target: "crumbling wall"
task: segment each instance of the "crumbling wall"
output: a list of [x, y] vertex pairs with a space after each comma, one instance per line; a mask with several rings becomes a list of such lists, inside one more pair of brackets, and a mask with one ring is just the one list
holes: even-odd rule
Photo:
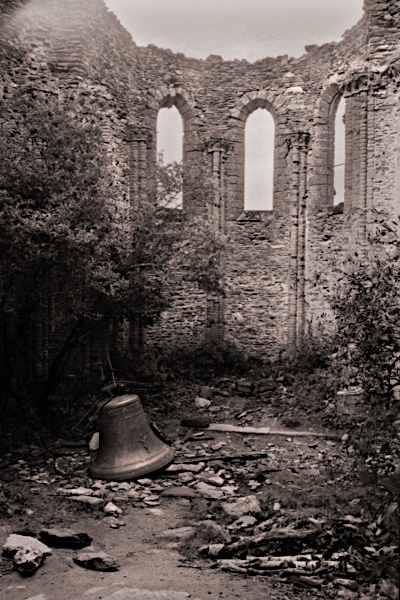
[[[365, 210], [382, 205], [398, 211], [400, 181], [398, 152], [400, 135], [398, 86], [399, 0], [365, 0], [365, 16], [337, 42], [307, 47], [305, 54], [297, 59], [285, 55], [249, 63], [244, 60], [224, 61], [218, 55], [199, 60], [153, 46], [138, 48], [113, 14], [108, 11], [101, 0], [35, 0], [15, 1], [2, 13], [0, 35], [0, 98], [15, 86], [76, 87], [103, 103], [105, 131], [117, 142], [117, 151], [130, 155], [129, 192], [133, 203], [156, 157], [156, 121], [159, 108], [176, 105], [184, 123], [184, 162], [189, 163], [207, 153], [218, 167], [221, 200], [218, 205], [218, 225], [230, 238], [223, 260], [229, 285], [225, 302], [207, 301], [194, 287], [178, 290], [174, 305], [148, 333], [149, 342], [156, 345], [169, 340], [198, 339], [202, 331], [221, 331], [254, 354], [272, 357], [299, 344], [310, 323], [322, 322], [329, 312], [327, 296], [313, 284], [320, 273], [334, 277], [331, 262], [332, 253], [340, 255], [367, 232], [365, 220], [350, 224], [351, 211], [356, 207]], [[259, 108], [270, 111], [275, 122], [274, 203], [273, 212], [244, 211], [244, 135], [247, 116]], [[333, 209], [333, 134], [335, 110], [343, 94], [347, 99], [346, 186], [343, 216]], [[213, 305], [212, 314], [205, 307]]]

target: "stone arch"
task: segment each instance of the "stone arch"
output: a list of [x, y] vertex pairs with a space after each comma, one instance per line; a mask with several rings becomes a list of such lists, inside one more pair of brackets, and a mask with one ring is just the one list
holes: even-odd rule
[[[245, 136], [245, 128], [248, 116], [259, 108], [268, 110], [275, 122], [275, 132], [274, 149], [275, 153], [274, 166], [274, 189], [276, 192], [276, 185], [279, 178], [279, 170], [283, 165], [280, 160], [279, 109], [276, 96], [270, 92], [265, 90], [260, 90], [247, 93], [237, 100], [234, 107], [230, 110], [229, 119], [229, 124], [234, 146], [234, 151], [227, 166], [228, 197], [229, 201], [227, 209], [227, 216], [228, 220], [233, 220], [239, 217], [243, 213], [244, 207], [244, 180], [245, 158], [244, 150]], [[283, 202], [283, 195], [279, 195], [274, 192], [274, 210], [278, 210], [282, 208]]]
[[194, 106], [194, 100], [187, 91], [182, 87], [162, 86], [158, 88], [150, 91], [147, 101], [147, 121], [149, 128], [153, 135], [148, 148], [148, 162], [150, 169], [154, 167], [157, 158], [156, 137], [158, 111], [163, 108], [170, 108], [175, 106], [182, 117], [183, 125], [183, 148], [182, 155], [184, 164], [188, 162], [189, 154], [199, 150], [198, 138], [194, 123], [196, 118], [196, 112]]
[[154, 137], [156, 132], [156, 125], [158, 113], [161, 108], [170, 108], [174, 105], [178, 110], [183, 120], [184, 138], [184, 152], [192, 150], [197, 146], [197, 136], [195, 135], [194, 124], [195, 116], [194, 101], [186, 90], [181, 87], [176, 88], [172, 87], [163, 86], [150, 92], [147, 103], [148, 119], [149, 126], [153, 131]]

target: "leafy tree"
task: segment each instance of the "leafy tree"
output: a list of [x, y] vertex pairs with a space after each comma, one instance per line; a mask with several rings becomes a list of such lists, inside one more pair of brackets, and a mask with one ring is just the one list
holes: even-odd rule
[[343, 382], [348, 385], [360, 385], [368, 396], [389, 398], [395, 386], [400, 385], [400, 248], [399, 225], [396, 220], [389, 219], [387, 215], [374, 210], [371, 226], [373, 232], [369, 237], [365, 245], [361, 246], [358, 252], [346, 260], [332, 300], [336, 322], [336, 333], [334, 341], [338, 349], [335, 361], [342, 373]]
[[[109, 324], [124, 320], [139, 320], [145, 325], [153, 323], [168, 305], [173, 291], [180, 279], [192, 279], [205, 289], [219, 288], [222, 283], [218, 258], [223, 241], [202, 218], [170, 211], [166, 199], [179, 185], [181, 167], [158, 166], [158, 196], [150, 191], [137, 208], [128, 202], [125, 159], [112, 142], [106, 143], [102, 133], [101, 118], [90, 99], [78, 94], [34, 94], [27, 91], [17, 93], [2, 105], [0, 115], [0, 356], [2, 366], [0, 388], [3, 394], [17, 397], [24, 406], [31, 405], [45, 411], [48, 399], [58, 384], [73, 349], [86, 338], [92, 326], [104, 321]], [[32, 339], [41, 340], [39, 347], [26, 348]], [[32, 364], [24, 365], [20, 358], [25, 355]], [[31, 335], [37, 329], [41, 335]]]

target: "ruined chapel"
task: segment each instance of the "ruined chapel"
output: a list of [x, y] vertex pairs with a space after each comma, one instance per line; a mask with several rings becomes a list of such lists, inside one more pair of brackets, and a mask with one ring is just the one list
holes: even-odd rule
[[[330, 251], [345, 252], [368, 236], [367, 210], [384, 207], [390, 214], [399, 215], [400, 205], [400, 0], [364, 0], [364, 17], [337, 42], [307, 46], [302, 57], [268, 57], [251, 64], [245, 60], [226, 61], [213, 54], [203, 61], [153, 46], [139, 47], [101, 0], [0, 0], [0, 102], [17, 87], [30, 87], [50, 93], [69, 86], [80, 90], [103, 108], [105, 135], [112, 139], [117, 152], [126, 153], [129, 161], [128, 189], [130, 202], [134, 203], [156, 158], [156, 123], [160, 108], [176, 106], [183, 120], [183, 163], [200, 154], [205, 157], [211, 173], [217, 180], [213, 213], [214, 225], [229, 236], [230, 243], [223, 259], [230, 288], [225, 298], [204, 294], [190, 285], [176, 293], [174, 304], [145, 335], [154, 344], [186, 338], [231, 339], [252, 354], [273, 357], [283, 350], [297, 347], [305, 330], [319, 322], [327, 310], [326, 300], [309, 282], [316, 272], [330, 273]], [[244, 138], [247, 117], [259, 107], [270, 112], [275, 122], [273, 192], [273, 210], [249, 211], [244, 208]], [[343, 208], [334, 204], [334, 162], [336, 110], [342, 97], [345, 101], [345, 188]], [[348, 218], [358, 208], [360, 218]]]

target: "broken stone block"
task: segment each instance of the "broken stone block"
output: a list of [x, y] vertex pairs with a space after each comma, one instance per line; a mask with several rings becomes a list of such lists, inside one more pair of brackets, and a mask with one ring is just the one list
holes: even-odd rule
[[39, 550], [34, 548], [24, 548], [17, 551], [14, 557], [14, 562], [17, 569], [23, 576], [30, 576], [34, 574], [37, 570], [43, 563], [45, 559], [45, 554]]
[[205, 465], [204, 461], [200, 463], [194, 464], [185, 463], [179, 464], [172, 464], [166, 469], [165, 470], [166, 473], [185, 472], [191, 472], [196, 473], [201, 472]]
[[190, 472], [181, 472], [183, 473], [179, 473], [178, 477], [181, 482], [183, 483], [187, 483], [193, 480], [194, 478], [194, 474]]
[[106, 514], [110, 516], [118, 516], [122, 514], [123, 513], [122, 509], [121, 509], [112, 502], [108, 502], [104, 507], [103, 509]]
[[52, 529], [45, 529], [40, 532], [40, 540], [52, 547], [63, 548], [80, 549], [89, 546], [92, 540], [92, 538], [87, 534], [83, 532], [77, 532], [70, 529]]
[[82, 495], [84, 496], [67, 496], [68, 500], [74, 501], [78, 501], [88, 505], [95, 506], [97, 506], [103, 504], [104, 500], [101, 498], [92, 496], [88, 496]]
[[250, 494], [250, 496], [239, 498], [234, 502], [223, 502], [221, 505], [223, 509], [228, 515], [239, 518], [246, 514], [252, 513], [256, 514], [261, 512], [261, 508], [258, 500], [256, 496]]
[[99, 571], [115, 571], [119, 570], [119, 566], [118, 562], [116, 558], [109, 555], [102, 551], [92, 551], [88, 552], [81, 552], [73, 559], [75, 563], [79, 565], [88, 569]]
[[76, 496], [80, 495], [89, 496], [93, 494], [93, 490], [89, 488], [80, 487], [78, 488], [71, 488], [73, 489], [65, 488], [59, 488], [56, 490], [58, 494], [62, 495], [71, 496]]
[[26, 536], [18, 534], [12, 534], [7, 538], [3, 548], [3, 552], [5, 556], [12, 557], [20, 550], [31, 549], [37, 550], [41, 553], [45, 555], [51, 555], [52, 551], [50, 548], [40, 541], [30, 536]]
[[204, 473], [197, 477], [201, 477], [201, 479], [209, 484], [214, 486], [219, 487], [223, 486], [225, 482], [223, 478], [215, 474], [208, 473]]
[[211, 405], [211, 401], [205, 398], [199, 397], [197, 397], [194, 402], [197, 408], [207, 408]]
[[212, 485], [210, 485], [205, 482], [201, 481], [195, 485], [196, 490], [204, 497], [207, 498], [217, 500], [223, 497], [225, 493], [219, 489]]

